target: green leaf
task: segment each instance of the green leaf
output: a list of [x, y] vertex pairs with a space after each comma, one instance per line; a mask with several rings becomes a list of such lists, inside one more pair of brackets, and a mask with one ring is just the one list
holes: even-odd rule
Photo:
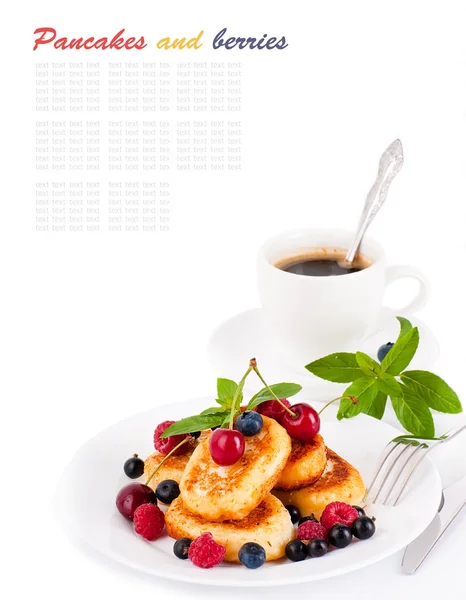
[[340, 352], [329, 355], [307, 364], [305, 368], [315, 375], [326, 380], [338, 383], [346, 383], [354, 381], [364, 375], [357, 362], [355, 353]]
[[200, 413], [200, 416], [213, 415], [222, 413], [226, 413], [229, 411], [226, 411], [224, 407], [220, 406], [216, 407], [211, 407], [206, 409]]
[[348, 396], [355, 396], [358, 401], [357, 405], [348, 399], [341, 400], [337, 416], [338, 420], [345, 418], [350, 418], [355, 416], [362, 412], [367, 412], [370, 408], [378, 392], [376, 379], [372, 377], [362, 376], [352, 383], [345, 391], [343, 395]]
[[368, 415], [380, 420], [383, 416], [385, 411], [387, 399], [387, 394], [383, 392], [379, 391], [376, 396], [367, 412]]
[[421, 396], [429, 407], [436, 410], [444, 413], [455, 414], [462, 412], [462, 405], [457, 395], [449, 385], [442, 379], [438, 376], [427, 371], [417, 370], [403, 372], [400, 376], [404, 384], [415, 392], [419, 396]]
[[395, 442], [393, 443], [400, 442], [405, 443], [410, 443], [413, 445], [419, 445], [419, 440], [434, 441], [439, 441], [447, 439], [449, 435], [443, 435], [439, 437], [424, 437], [412, 435], [403, 434], [390, 441]]
[[227, 410], [231, 408], [231, 398], [228, 400], [222, 400], [218, 398], [214, 401], [218, 404], [224, 409]]
[[399, 375], [410, 363], [417, 349], [419, 342], [419, 334], [418, 329], [416, 326], [400, 338], [397, 341], [384, 358], [381, 364], [382, 372], [386, 372], [392, 375]]
[[[238, 384], [232, 380], [223, 378], [217, 378], [217, 393], [218, 397], [217, 402], [226, 408], [231, 408], [231, 403], [238, 386]], [[242, 393], [241, 398], [240, 403], [242, 400]]]
[[400, 324], [400, 332], [398, 338], [398, 339], [404, 336], [407, 332], [413, 328], [411, 322], [407, 319], [403, 317], [396, 317]]
[[403, 394], [402, 385], [396, 380], [394, 376], [387, 373], [382, 373], [378, 380], [378, 387], [382, 392], [391, 396], [398, 396]]
[[431, 414], [429, 408], [422, 398], [417, 395], [408, 387], [402, 386], [403, 392], [403, 396], [391, 397], [392, 406], [399, 421], [406, 430], [418, 437], [433, 437], [435, 434], [435, 429], [433, 419]]
[[206, 430], [221, 425], [228, 413], [224, 411], [214, 415], [197, 415], [185, 418], [178, 421], [173, 424], [164, 431], [160, 437], [165, 438], [172, 435], [183, 434]]
[[380, 371], [380, 364], [373, 359], [368, 355], [362, 352], [356, 352], [356, 360], [358, 365], [365, 375], [371, 376], [375, 376], [379, 375]]
[[[270, 388], [278, 398], [289, 398], [295, 395], [302, 390], [302, 385], [291, 383], [277, 383], [269, 386]], [[271, 394], [267, 388], [264, 388], [252, 397], [247, 406], [247, 410], [251, 410], [263, 402], [275, 399], [274, 395]]]

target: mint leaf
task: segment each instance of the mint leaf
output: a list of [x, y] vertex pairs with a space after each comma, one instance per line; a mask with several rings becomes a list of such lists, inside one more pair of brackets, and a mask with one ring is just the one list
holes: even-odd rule
[[346, 398], [340, 401], [339, 409], [337, 415], [337, 419], [340, 420], [343, 418], [350, 418], [355, 416], [362, 412], [367, 412], [370, 408], [378, 392], [376, 379], [372, 377], [362, 376], [352, 383], [345, 391], [343, 395], [348, 396], [355, 396], [359, 402], [356, 405], [350, 400]]
[[400, 338], [397, 341], [384, 358], [381, 364], [382, 372], [386, 372], [392, 375], [399, 375], [410, 363], [417, 349], [419, 342], [419, 334], [418, 329], [416, 326]]
[[406, 430], [418, 437], [433, 437], [435, 434], [435, 429], [433, 419], [428, 406], [421, 397], [416, 395], [409, 387], [402, 385], [403, 396], [391, 397], [392, 406], [399, 421]]
[[221, 406], [217, 406], [219, 407], [211, 407], [206, 409], [200, 413], [200, 416], [213, 415], [227, 413], [226, 409]]
[[[297, 394], [302, 389], [302, 385], [291, 383], [277, 383], [269, 386], [270, 388], [278, 398], [289, 398]], [[276, 399], [274, 397], [267, 388], [264, 388], [252, 397], [247, 406], [247, 410], [251, 410], [263, 402]]]
[[[232, 380], [223, 378], [217, 378], [217, 393], [218, 397], [217, 402], [226, 408], [231, 408], [231, 403], [238, 386], [238, 384]], [[242, 400], [242, 394], [241, 396], [241, 402]]]
[[377, 376], [380, 372], [380, 364], [373, 359], [368, 355], [362, 352], [356, 352], [356, 360], [358, 365], [365, 375], [372, 376]]
[[224, 409], [225, 410], [227, 410], [231, 408], [231, 403], [232, 399], [231, 398], [227, 400], [222, 400], [218, 398], [215, 401], [216, 403], [220, 405], [220, 407]]
[[309, 363], [305, 368], [309, 371], [320, 378], [337, 383], [346, 383], [354, 381], [364, 375], [357, 362], [355, 354], [344, 352], [329, 355]]
[[413, 445], [419, 445], [419, 440], [435, 441], [439, 441], [447, 439], [449, 435], [443, 435], [439, 437], [424, 437], [412, 435], [403, 434], [390, 441], [395, 442], [401, 442], [405, 444], [409, 443]]
[[383, 392], [379, 391], [377, 394], [370, 407], [369, 410], [366, 411], [368, 415], [380, 420], [383, 416], [385, 411], [387, 399], [387, 394]]
[[449, 385], [442, 379], [438, 376], [427, 371], [417, 370], [403, 372], [400, 376], [404, 384], [415, 392], [419, 396], [421, 396], [429, 407], [436, 410], [444, 413], [455, 414], [462, 412], [462, 405], [457, 395]]
[[394, 376], [387, 373], [382, 373], [378, 381], [378, 387], [382, 392], [391, 396], [398, 396], [403, 395], [402, 385], [396, 380]]
[[407, 332], [413, 328], [411, 322], [407, 319], [403, 317], [396, 317], [400, 324], [400, 332], [398, 338], [398, 339], [404, 336]]
[[185, 418], [178, 421], [173, 424], [164, 431], [160, 437], [165, 438], [172, 435], [183, 434], [206, 430], [221, 425], [227, 416], [228, 418], [230, 414], [224, 411], [214, 415], [197, 415]]

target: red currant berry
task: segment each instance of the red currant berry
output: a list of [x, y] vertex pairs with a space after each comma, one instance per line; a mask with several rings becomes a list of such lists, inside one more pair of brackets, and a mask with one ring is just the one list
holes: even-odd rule
[[[255, 410], [259, 413], [275, 420], [281, 424], [284, 415], [286, 411], [284, 407], [276, 400], [270, 400], [264, 402], [257, 406]], [[286, 407], [290, 407], [289, 401], [285, 399], [281, 399], [281, 401]]]
[[[176, 422], [174, 421], [164, 421], [157, 426], [154, 432], [153, 440], [155, 449], [159, 452], [165, 455], [169, 453], [188, 436], [184, 434], [170, 436], [166, 438], [161, 438], [162, 433], [170, 426]], [[189, 450], [189, 444], [185, 443], [178, 448], [172, 455], [181, 455]]]
[[303, 442], [309, 442], [319, 433], [320, 427], [320, 418], [316, 410], [306, 403], [300, 403], [290, 407], [290, 409], [294, 414], [292, 415], [287, 412], [283, 415], [282, 423], [283, 427], [287, 430], [288, 434], [293, 438]]
[[245, 449], [245, 443], [244, 436], [239, 431], [222, 428], [218, 428], [210, 435], [209, 445], [210, 453], [215, 463], [221, 466], [229, 466], [234, 464], [243, 456]]

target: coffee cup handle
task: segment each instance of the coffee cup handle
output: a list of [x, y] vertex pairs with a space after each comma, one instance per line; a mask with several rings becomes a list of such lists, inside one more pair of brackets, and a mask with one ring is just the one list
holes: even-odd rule
[[417, 280], [419, 284], [419, 288], [416, 295], [406, 306], [394, 309], [395, 308], [385, 307], [395, 315], [393, 316], [402, 315], [409, 316], [418, 311], [427, 303], [430, 295], [430, 286], [429, 281], [422, 271], [414, 267], [403, 265], [396, 265], [386, 267], [386, 278], [385, 287], [387, 287], [396, 281], [403, 278], [412, 278]]

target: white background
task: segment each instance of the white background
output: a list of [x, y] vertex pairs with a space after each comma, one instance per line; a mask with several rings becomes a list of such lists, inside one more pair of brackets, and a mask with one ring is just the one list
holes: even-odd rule
[[[69, 544], [54, 519], [53, 495], [60, 473], [82, 443], [112, 422], [149, 407], [214, 392], [216, 374], [211, 371], [204, 352], [208, 336], [221, 320], [257, 304], [254, 259], [259, 243], [276, 232], [299, 225], [353, 228], [376, 170], [379, 154], [396, 137], [403, 139], [406, 166], [393, 185], [387, 205], [372, 226], [370, 233], [385, 245], [390, 262], [415, 264], [427, 272], [433, 285], [431, 302], [421, 315], [438, 336], [443, 354], [435, 370], [464, 395], [464, 320], [465, 202], [465, 21], [460, 2], [313, 2], [138, 2], [22, 3], [2, 40], [4, 124], [1, 241], [1, 369], [2, 395], [1, 444], [3, 456], [1, 544], [8, 556], [8, 569], [0, 584], [10, 587], [7, 597], [133, 598], [144, 594], [174, 598], [216, 597], [220, 591], [177, 585], [143, 577], [103, 564]], [[176, 228], [164, 238], [137, 236], [49, 236], [35, 233], [31, 140], [33, 72], [38, 53], [31, 53], [34, 28], [53, 25], [65, 35], [111, 35], [123, 26], [154, 41], [164, 36], [194, 35], [203, 28], [205, 44], [225, 25], [234, 36], [286, 35], [290, 47], [280, 52], [229, 51], [228, 58], [244, 62], [245, 161], [242, 174], [201, 175], [176, 181]], [[290, 593], [328, 597], [429, 598], [448, 593], [450, 598], [462, 598], [460, 568], [464, 566], [464, 551], [460, 539], [466, 532], [463, 520], [427, 567], [410, 579], [399, 572], [399, 556], [352, 575], [291, 590], [254, 591], [254, 597], [281, 597]], [[400, 305], [412, 289], [401, 285], [389, 298]], [[233, 597], [233, 592], [221, 590], [222, 597]]]

